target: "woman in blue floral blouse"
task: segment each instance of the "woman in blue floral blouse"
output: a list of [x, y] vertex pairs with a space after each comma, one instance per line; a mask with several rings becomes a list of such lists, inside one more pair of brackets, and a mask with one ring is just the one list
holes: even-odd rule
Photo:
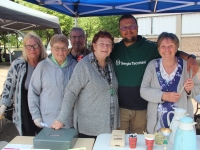
[[[161, 58], [153, 60], [149, 63], [146, 69], [141, 86], [140, 93], [141, 93], [141, 97], [148, 101], [147, 116], [147, 130], [149, 133], [153, 133], [157, 131], [161, 128], [168, 128], [167, 120], [167, 116], [168, 112], [173, 111], [175, 107], [186, 109], [190, 116], [193, 117], [193, 107], [190, 98], [200, 93], [200, 82], [197, 76], [191, 77], [192, 73], [187, 71], [187, 62], [181, 58], [175, 56], [179, 46], [179, 41], [176, 35], [172, 33], [163, 32], [159, 36], [157, 42], [158, 46], [158, 50], [161, 56]], [[170, 114], [170, 120], [172, 120], [174, 114]], [[184, 90], [180, 92], [184, 85], [185, 85]]]

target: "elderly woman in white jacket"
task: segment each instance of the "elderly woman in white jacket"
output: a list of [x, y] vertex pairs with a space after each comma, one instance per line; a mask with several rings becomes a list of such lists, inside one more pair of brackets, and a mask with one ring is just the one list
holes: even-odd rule
[[[177, 37], [172, 33], [163, 32], [159, 36], [157, 42], [158, 46], [158, 50], [162, 58], [156, 59], [149, 62], [144, 75], [140, 91], [141, 97], [148, 101], [147, 116], [147, 132], [152, 133], [157, 132], [161, 128], [168, 128], [167, 119], [167, 115], [169, 111], [174, 111], [173, 107], [183, 108], [186, 109], [190, 116], [193, 117], [193, 107], [190, 98], [200, 93], [200, 82], [197, 76], [192, 77], [191, 74], [187, 70], [187, 62], [180, 58], [175, 56], [176, 53], [179, 46], [179, 41]], [[173, 114], [170, 115], [170, 120], [172, 120]], [[181, 91], [184, 85], [184, 89], [181, 93]]]

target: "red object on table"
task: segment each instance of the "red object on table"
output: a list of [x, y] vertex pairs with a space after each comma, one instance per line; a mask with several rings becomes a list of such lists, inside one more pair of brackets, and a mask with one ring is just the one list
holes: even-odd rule
[[154, 142], [154, 138], [153, 140], [145, 139], [145, 141], [147, 148], [146, 150], [153, 150]]
[[136, 148], [137, 142], [137, 137], [129, 137], [129, 147], [132, 148]]

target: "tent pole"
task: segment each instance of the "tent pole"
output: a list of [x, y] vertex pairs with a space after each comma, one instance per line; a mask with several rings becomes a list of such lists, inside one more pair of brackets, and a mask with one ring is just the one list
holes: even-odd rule
[[76, 16], [74, 19], [75, 23], [75, 27], [78, 27], [78, 18]]
[[62, 32], [61, 28], [53, 28], [54, 32], [54, 34], [62, 34]]
[[11, 54], [12, 56], [11, 49], [11, 43], [9, 43], [8, 46], [9, 55], [10, 61], [10, 65], [12, 62], [12, 58]]
[[9, 51], [10, 63], [11, 65], [12, 62], [11, 53], [10, 49]]
[[[10, 38], [8, 35], [8, 48], [10, 61], [10, 65], [12, 63], [11, 52], [11, 47]], [[9, 31], [8, 34], [9, 35]]]
[[11, 48], [10, 50], [11, 46], [11, 44], [10, 42], [9, 44], [10, 40], [8, 36], [8, 48], [10, 60], [10, 64], [12, 64], [12, 59], [11, 54], [12, 56], [11, 52]]

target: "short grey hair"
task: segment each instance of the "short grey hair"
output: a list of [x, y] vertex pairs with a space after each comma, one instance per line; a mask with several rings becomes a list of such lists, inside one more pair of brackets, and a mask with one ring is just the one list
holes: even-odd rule
[[68, 38], [63, 34], [56, 34], [52, 36], [50, 41], [50, 45], [52, 48], [54, 44], [60, 42], [65, 43], [68, 48]]
[[40, 50], [39, 61], [40, 61], [46, 58], [47, 56], [46, 50], [43, 44], [41, 39], [36, 33], [32, 32], [28, 32], [23, 39], [23, 43], [22, 56], [26, 62], [27, 60], [28, 62], [27, 51], [26, 53], [26, 48], [25, 48], [27, 40], [31, 39], [35, 39], [40, 48]]
[[82, 28], [78, 27], [73, 27], [70, 32], [70, 38], [71, 36], [73, 31], [81, 31], [82, 32], [84, 37], [86, 38], [86, 36], [85, 32]]
[[157, 41], [157, 45], [159, 49], [161, 42], [165, 39], [170, 39], [173, 43], [174, 41], [174, 45], [175, 43], [177, 50], [179, 47], [179, 40], [177, 36], [175, 34], [166, 32], [162, 32], [158, 37]]

